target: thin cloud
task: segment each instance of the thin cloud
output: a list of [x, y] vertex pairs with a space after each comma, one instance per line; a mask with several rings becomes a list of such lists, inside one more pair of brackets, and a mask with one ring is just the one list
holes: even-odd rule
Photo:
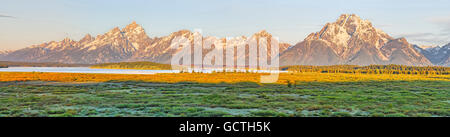
[[445, 24], [449, 25], [450, 23], [450, 17], [448, 16], [443, 17], [443, 16], [441, 17], [433, 17], [429, 18], [429, 21], [433, 23], [440, 24]]
[[437, 33], [439, 34], [433, 33], [409, 33], [407, 34], [402, 34], [394, 36], [396, 37], [404, 37], [411, 41], [412, 43], [419, 44], [424, 44], [429, 45], [429, 44], [441, 46], [441, 45], [449, 43], [450, 35], [443, 33]]
[[392, 27], [395, 25], [389, 24], [373, 24], [373, 26], [375, 26], [377, 28], [385, 28]]
[[0, 14], [0, 18], [15, 18], [17, 17], [6, 15], [4, 15]]
[[447, 16], [443, 17], [433, 17], [428, 19], [428, 21], [438, 26], [444, 34], [450, 34], [450, 16]]
[[450, 16], [435, 16], [437, 17], [432, 17], [427, 19], [426, 21], [430, 23], [435, 25], [439, 30], [438, 32], [432, 33], [425, 32], [423, 33], [415, 33], [403, 34], [397, 36], [404, 37], [414, 42], [416, 42], [424, 44], [431, 44], [441, 46], [446, 44], [450, 42]]
[[411, 33], [407, 34], [403, 34], [399, 36], [405, 37], [416, 38], [420, 37], [424, 37], [435, 36], [435, 34], [431, 33]]

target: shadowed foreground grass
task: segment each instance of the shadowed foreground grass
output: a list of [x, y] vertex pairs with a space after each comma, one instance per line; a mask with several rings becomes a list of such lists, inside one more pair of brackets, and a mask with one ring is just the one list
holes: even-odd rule
[[[242, 116], [247, 117], [272, 116], [279, 117], [324, 116], [329, 117], [362, 116], [387, 116], [392, 117], [415, 116], [435, 116], [446, 117], [450, 116], [450, 82], [447, 76], [416, 76], [412, 75], [395, 77], [367, 75], [317, 74], [310, 73], [300, 74], [281, 74], [279, 82], [275, 84], [263, 84], [250, 81], [258, 79], [259, 75], [253, 74], [234, 74], [180, 74], [136, 75], [80, 74], [40, 73], [0, 73], [1, 80], [0, 85], [0, 116], [49, 116], [53, 117], [68, 116], [141, 116], [164, 117], [178, 116], [199, 117], [229, 117]], [[93, 81], [88, 83], [67, 82], [66, 80], [75, 79], [80, 82]], [[178, 79], [167, 79], [176, 75]], [[207, 79], [216, 75], [217, 79]], [[190, 81], [196, 82], [181, 82], [181, 80]], [[48, 82], [50, 81], [64, 81], [62, 82]], [[121, 80], [119, 77], [126, 77]], [[78, 77], [69, 77], [74, 75]]]

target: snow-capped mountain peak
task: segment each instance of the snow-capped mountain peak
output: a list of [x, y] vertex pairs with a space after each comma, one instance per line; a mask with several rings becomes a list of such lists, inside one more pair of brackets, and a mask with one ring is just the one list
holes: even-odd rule
[[122, 32], [129, 33], [138, 34], [145, 33], [145, 32], [142, 26], [141, 26], [134, 21], [132, 23], [128, 25], [124, 28], [123, 27]]
[[81, 40], [80, 38], [80, 42], [79, 40], [80, 45], [84, 45], [88, 43], [93, 41], [94, 39], [95, 41], [95, 37], [93, 37], [89, 34], [86, 34]]
[[313, 40], [319, 40], [323, 41], [328, 44], [333, 49], [335, 53], [341, 56], [345, 56], [346, 50], [353, 48], [351, 42], [359, 41], [368, 43], [375, 46], [378, 50], [380, 48], [390, 40], [394, 39], [382, 31], [373, 27], [371, 22], [367, 20], [363, 20], [358, 16], [354, 14], [342, 14], [336, 21], [331, 23], [327, 23], [320, 31], [315, 33], [311, 33], [304, 41]]
[[[343, 14], [334, 22], [328, 23], [318, 32], [312, 33], [306, 37], [304, 41], [299, 43], [287, 51], [281, 56], [283, 60], [281, 64], [285, 64], [310, 65], [308, 64], [321, 65], [350, 64], [364, 65], [377, 64], [394, 64], [417, 65], [428, 65], [432, 64], [419, 53], [403, 38], [395, 39], [384, 32], [374, 27], [370, 21], [361, 19], [360, 17], [354, 14]], [[300, 58], [292, 58], [295, 56], [304, 56]]]
[[265, 37], [271, 37], [272, 35], [265, 30], [262, 30], [254, 34], [254, 36]]

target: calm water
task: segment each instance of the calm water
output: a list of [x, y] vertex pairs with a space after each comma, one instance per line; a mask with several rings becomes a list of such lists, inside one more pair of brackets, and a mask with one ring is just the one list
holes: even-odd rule
[[49, 72], [70, 73], [95, 73], [116, 74], [146, 74], [165, 73], [177, 73], [180, 71], [174, 70], [143, 70], [123, 69], [93, 69], [86, 67], [11, 67], [7, 68], [0, 68], [0, 72]]
[[[178, 73], [181, 71], [177, 70], [144, 70], [122, 69], [92, 69], [88, 67], [11, 67], [7, 68], [0, 68], [0, 72], [48, 72], [69, 73], [94, 73], [115, 74], [147, 74], [166, 73]], [[259, 70], [255, 70], [251, 72], [264, 73], [276, 72], [283, 73], [288, 71], [279, 71]], [[211, 73], [214, 71], [218, 71], [216, 72], [220, 71], [216, 69], [206, 69], [205, 70], [195, 71], [196, 72]], [[239, 70], [237, 71], [244, 72], [245, 72], [245, 70]], [[232, 72], [232, 69], [228, 71]], [[192, 71], [193, 70], [189, 70], [188, 72]]]

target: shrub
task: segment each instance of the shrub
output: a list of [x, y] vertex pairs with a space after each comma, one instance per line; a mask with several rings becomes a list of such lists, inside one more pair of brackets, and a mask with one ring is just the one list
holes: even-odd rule
[[287, 117], [290, 116], [284, 113], [277, 112], [269, 110], [261, 110], [259, 111], [253, 111], [249, 113], [252, 115], [258, 117]]
[[351, 117], [352, 115], [348, 112], [335, 112], [330, 116], [335, 117]]
[[399, 113], [395, 113], [393, 114], [388, 114], [384, 116], [386, 117], [408, 117], [406, 115]]

